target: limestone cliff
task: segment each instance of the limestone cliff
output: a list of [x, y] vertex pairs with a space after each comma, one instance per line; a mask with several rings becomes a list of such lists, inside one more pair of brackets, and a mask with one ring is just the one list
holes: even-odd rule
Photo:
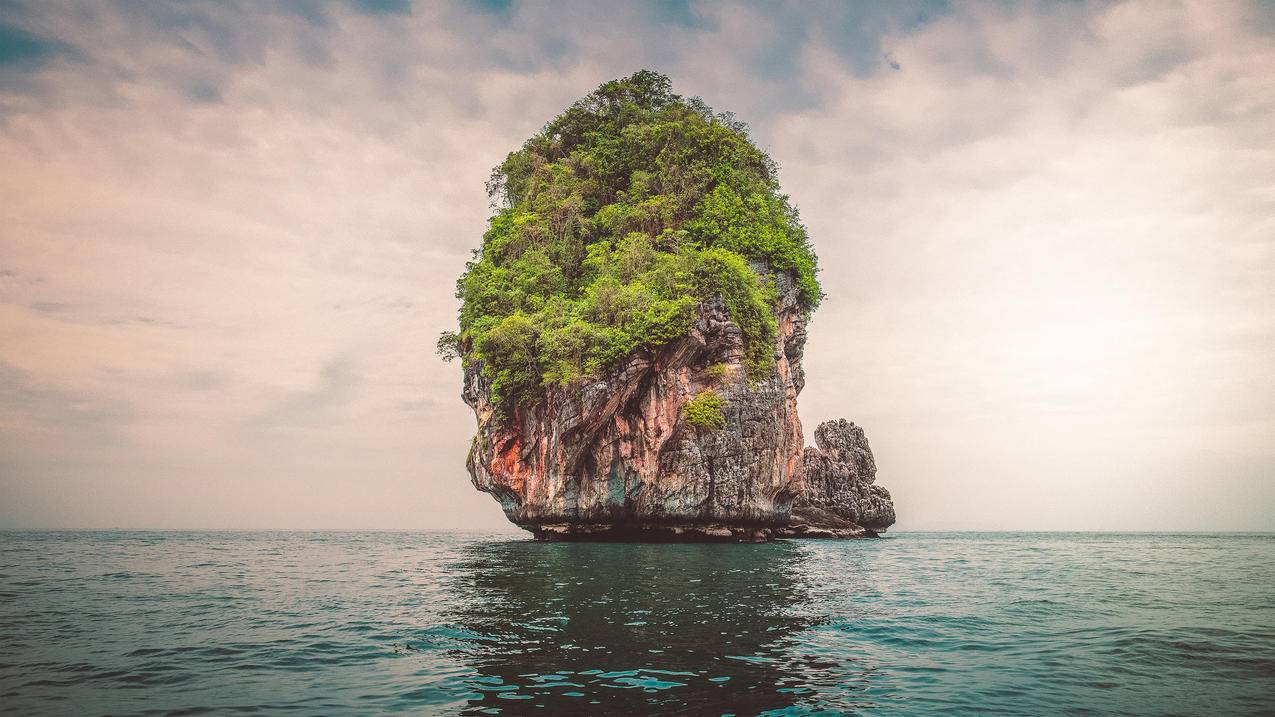
[[777, 164], [751, 140], [746, 124], [698, 99], [675, 94], [668, 76], [644, 70], [603, 84], [565, 109], [494, 168], [487, 186], [494, 213], [457, 286], [459, 331], [444, 331], [437, 342], [440, 356], [464, 362], [464, 397], [479, 421], [467, 464], [475, 485], [497, 498], [510, 520], [544, 539], [607, 539], [766, 540], [779, 536], [855, 537], [879, 533], [895, 520], [888, 492], [874, 485], [875, 466], [861, 429], [839, 421], [816, 430], [818, 448], [805, 450], [796, 400], [805, 383], [802, 360], [808, 318], [823, 299], [817, 258], [797, 209], [780, 187]]
[[[760, 541], [782, 536], [843, 538], [874, 535], [895, 522], [888, 491], [874, 484], [876, 467], [862, 429], [844, 421], [826, 422], [815, 431], [817, 448], [804, 448], [796, 401], [805, 381], [801, 363], [808, 321], [791, 274], [754, 264], [759, 274], [774, 276], [779, 297], [774, 309], [777, 321], [773, 368], [759, 380], [746, 374], [743, 334], [719, 298], [701, 301], [691, 331], [659, 350], [638, 352], [604, 375], [570, 385], [550, 387], [542, 401], [516, 407], [510, 416], [502, 418], [492, 401], [491, 390], [477, 360], [465, 364], [464, 400], [475, 410], [479, 425], [467, 462], [475, 487], [496, 497], [510, 520], [542, 539], [647, 539]], [[724, 428], [697, 426], [688, 421], [685, 405], [707, 389], [723, 398]]]

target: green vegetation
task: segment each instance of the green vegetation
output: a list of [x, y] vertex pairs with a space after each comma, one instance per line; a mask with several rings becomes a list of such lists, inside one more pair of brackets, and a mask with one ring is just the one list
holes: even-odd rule
[[545, 385], [566, 384], [618, 362], [638, 350], [656, 348], [688, 332], [700, 301], [719, 295], [744, 334], [749, 375], [762, 376], [773, 362], [775, 288], [771, 276], [760, 277], [749, 261], [760, 261], [795, 274], [803, 306], [811, 311], [821, 299], [815, 258], [795, 209], [779, 191], [775, 164], [749, 140], [746, 127], [728, 114], [716, 114], [698, 98], [687, 99], [672, 93], [667, 76], [642, 70], [630, 77], [606, 83], [568, 108], [493, 170], [488, 190], [498, 208], [459, 285], [460, 333], [445, 333], [438, 342], [440, 355], [480, 361], [498, 407], [537, 400]]
[[698, 394], [682, 408], [687, 423], [695, 426], [712, 430], [719, 430], [725, 428], [726, 421], [722, 411], [726, 401], [713, 389], [705, 389]]

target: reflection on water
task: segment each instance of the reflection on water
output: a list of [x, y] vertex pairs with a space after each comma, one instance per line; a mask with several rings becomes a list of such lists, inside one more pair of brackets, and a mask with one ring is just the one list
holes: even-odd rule
[[797, 541], [758, 545], [541, 544], [497, 535], [429, 533], [0, 533], [0, 712], [26, 715], [279, 714], [503, 714], [646, 715], [1271, 714], [1275, 692], [1275, 535], [899, 534], [885, 540], [850, 542]]
[[[673, 545], [510, 542], [470, 546], [448, 586], [457, 610], [448, 617], [476, 639], [463, 659], [479, 673], [467, 715], [521, 709], [513, 702], [523, 700], [554, 713], [593, 714], [605, 700], [609, 711], [636, 714], [755, 714], [797, 705], [810, 675], [833, 667], [849, 678], [846, 664], [789, 652], [792, 636], [812, 625], [808, 593], [803, 583], [805, 555], [796, 544], [738, 545], [702, 544]], [[867, 680], [871, 673], [865, 666], [857, 678]]]

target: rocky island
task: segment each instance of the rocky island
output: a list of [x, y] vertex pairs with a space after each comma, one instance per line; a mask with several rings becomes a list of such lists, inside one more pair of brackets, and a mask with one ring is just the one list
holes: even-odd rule
[[889, 492], [875, 484], [876, 465], [862, 429], [844, 420], [824, 422], [815, 431], [815, 447], [805, 447], [796, 401], [805, 384], [802, 360], [808, 321], [822, 298], [816, 260], [796, 211], [779, 189], [776, 166], [732, 115], [715, 113], [700, 100], [673, 94], [667, 76], [646, 71], [602, 85], [554, 119], [495, 169], [487, 188], [498, 208], [458, 287], [460, 330], [440, 336], [439, 353], [463, 361], [464, 399], [477, 415], [478, 429], [466, 461], [475, 486], [498, 499], [509, 520], [541, 539], [762, 541], [780, 537], [874, 537], [896, 520]]

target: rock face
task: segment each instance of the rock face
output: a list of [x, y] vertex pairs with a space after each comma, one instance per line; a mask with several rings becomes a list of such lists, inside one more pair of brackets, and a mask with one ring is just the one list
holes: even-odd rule
[[[760, 380], [750, 380], [745, 369], [743, 335], [719, 298], [700, 303], [692, 330], [656, 352], [639, 352], [609, 373], [580, 385], [550, 388], [543, 402], [517, 408], [507, 420], [497, 414], [477, 361], [466, 364], [463, 397], [477, 415], [479, 426], [467, 462], [475, 487], [496, 497], [510, 520], [542, 539], [760, 541], [782, 536], [851, 537], [874, 535], [895, 522], [888, 491], [874, 484], [876, 467], [862, 430], [844, 420], [825, 423], [816, 430], [817, 448], [804, 448], [795, 402], [805, 383], [801, 363], [807, 322], [790, 274], [775, 273], [779, 294], [774, 368]], [[706, 389], [724, 398], [725, 429], [700, 428], [688, 422], [683, 407]]]
[[863, 429], [844, 419], [822, 423], [815, 431], [816, 447], [807, 447], [803, 453], [804, 487], [792, 508], [790, 524], [779, 531], [784, 536], [845, 538], [873, 535], [893, 524], [896, 518], [889, 491], [875, 484], [876, 465]]

